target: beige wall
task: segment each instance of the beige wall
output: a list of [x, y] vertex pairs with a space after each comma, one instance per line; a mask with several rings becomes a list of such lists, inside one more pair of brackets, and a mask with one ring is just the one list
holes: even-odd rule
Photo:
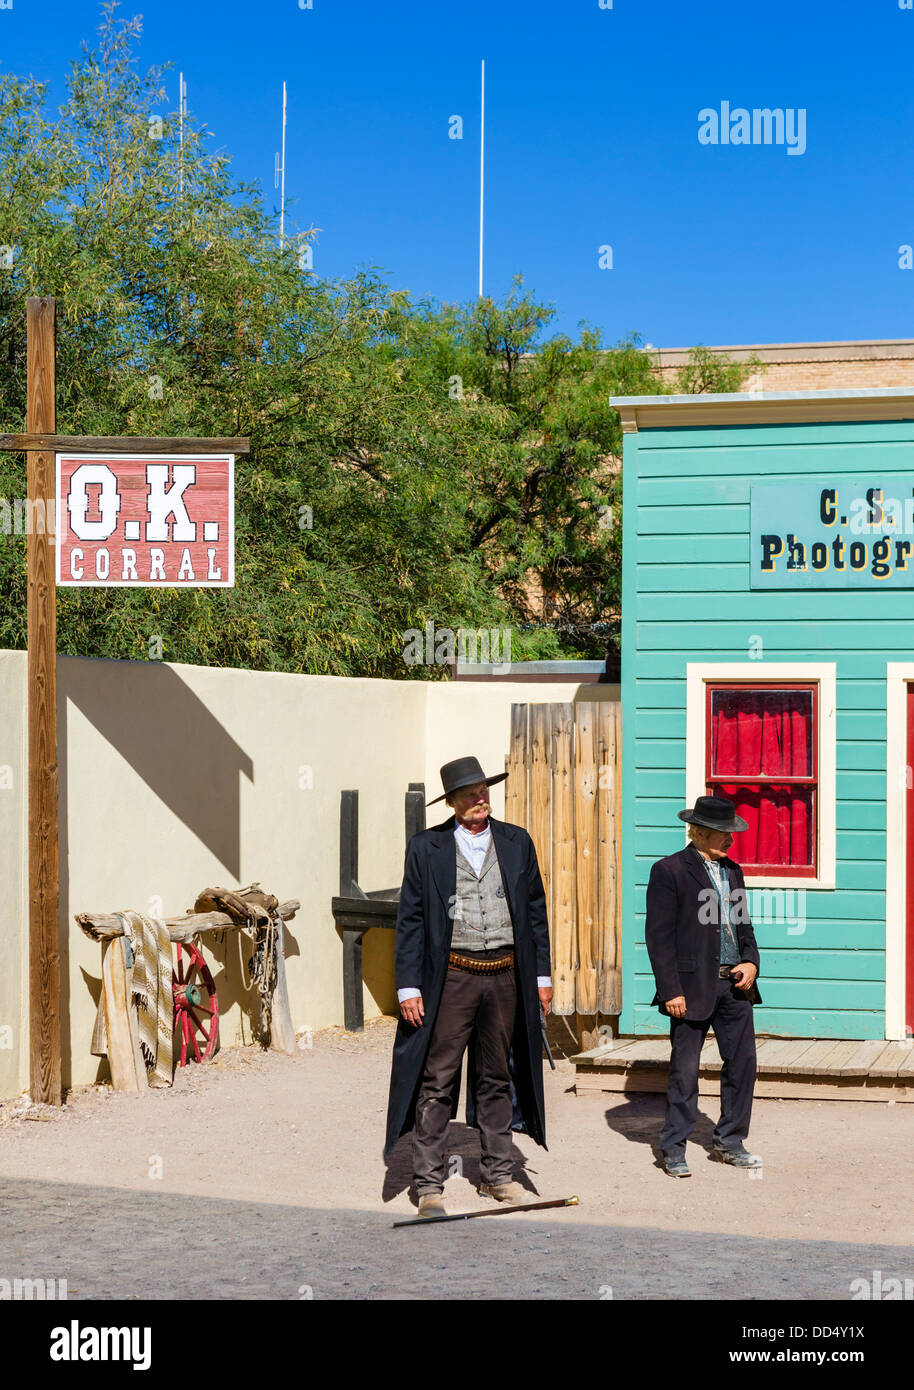
[[[73, 922], [75, 912], [134, 909], [170, 917], [191, 908], [197, 892], [208, 886], [240, 886], [256, 880], [281, 898], [299, 898], [303, 907], [289, 927], [288, 979], [295, 1028], [342, 1024], [342, 948], [329, 905], [339, 888], [339, 791], [356, 787], [360, 793], [360, 883], [366, 890], [395, 886], [401, 877], [405, 841], [404, 796], [408, 782], [425, 780], [429, 797], [440, 791], [439, 766], [453, 757], [474, 752], [492, 773], [505, 770], [511, 703], [617, 697], [618, 686], [393, 681], [276, 674], [141, 662], [124, 663], [61, 657], [58, 663], [62, 1015], [64, 1085], [84, 1085], [106, 1075], [106, 1064], [88, 1052], [100, 986], [100, 950]], [[26, 653], [0, 651], [0, 846], [4, 891], [0, 900], [0, 1030], [0, 1096], [12, 1096], [28, 1086], [25, 682]], [[236, 931], [221, 944], [210, 935], [204, 946], [220, 999], [221, 1039], [227, 1045], [250, 1038], [250, 1010]], [[373, 931], [364, 938], [365, 1017], [395, 1010], [392, 932]], [[430, 825], [448, 814], [442, 804], [428, 811]], [[492, 800], [496, 815], [503, 814], [503, 786]]]
[[28, 1080], [29, 1053], [27, 1023], [28, 979], [26, 851], [27, 817], [26, 784], [26, 653], [0, 653], [0, 864], [0, 1039], [0, 1098], [16, 1094]]

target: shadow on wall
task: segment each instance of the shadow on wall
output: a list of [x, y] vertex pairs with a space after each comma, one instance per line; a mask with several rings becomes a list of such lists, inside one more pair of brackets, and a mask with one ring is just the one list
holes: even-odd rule
[[[62, 657], [58, 658], [57, 701], [59, 792], [59, 893], [62, 1073], [65, 1087], [71, 1083], [69, 956], [70, 931], [77, 929], [70, 913], [69, 890], [67, 701], [71, 702], [186, 827], [191, 830], [237, 882], [241, 864], [240, 774], [253, 783], [253, 761], [174, 670], [154, 662], [121, 662]], [[104, 815], [117, 816], [118, 806], [96, 808]], [[78, 817], [81, 808], [73, 806], [69, 813]]]
[[[253, 761], [173, 669], [153, 662], [112, 662], [62, 658], [58, 670], [59, 701], [70, 700], [179, 819], [190, 829], [237, 880], [240, 870], [240, 773], [253, 782]], [[105, 668], [111, 668], [111, 682], [105, 680]]]
[[[363, 954], [362, 959], [363, 983], [380, 1014], [398, 1016], [399, 1012], [395, 982], [395, 964], [394, 959], [395, 931], [387, 929], [373, 929], [366, 932], [363, 938]], [[366, 1005], [366, 1017], [370, 1017], [370, 1011]]]

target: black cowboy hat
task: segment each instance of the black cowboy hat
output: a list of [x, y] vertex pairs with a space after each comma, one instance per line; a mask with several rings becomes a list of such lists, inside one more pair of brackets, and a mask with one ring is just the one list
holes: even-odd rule
[[473, 757], [463, 757], [448, 763], [441, 767], [440, 772], [444, 793], [425, 804], [429, 806], [435, 804], [457, 790], [483, 782], [490, 786], [506, 779], [508, 774], [505, 772], [491, 776], [484, 774], [478, 760]]
[[714, 796], [702, 796], [697, 798], [694, 807], [679, 812], [678, 817], [683, 821], [704, 826], [719, 831], [730, 832], [745, 831], [749, 824], [741, 817], [736, 814], [735, 804], [728, 799]]

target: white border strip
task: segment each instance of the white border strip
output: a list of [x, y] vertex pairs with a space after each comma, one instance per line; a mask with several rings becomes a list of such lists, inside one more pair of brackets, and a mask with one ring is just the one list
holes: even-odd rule
[[816, 681], [818, 685], [818, 834], [817, 859], [819, 874], [818, 878], [746, 876], [746, 886], [834, 890], [835, 886], [836, 860], [836, 663], [774, 663], [749, 661], [744, 663], [686, 663], [686, 793], [689, 806], [706, 793], [705, 770], [705, 682], [719, 680], [740, 681], [757, 685], [786, 680]]
[[906, 915], [906, 779], [898, 774], [907, 765], [906, 730], [906, 683], [914, 680], [914, 662], [887, 662], [886, 667], [886, 910], [885, 937], [886, 1039], [900, 1041], [905, 1039]]

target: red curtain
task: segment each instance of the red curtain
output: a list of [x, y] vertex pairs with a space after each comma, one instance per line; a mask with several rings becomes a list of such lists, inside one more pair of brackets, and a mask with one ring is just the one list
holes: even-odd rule
[[[811, 692], [795, 690], [711, 691], [711, 777], [729, 779], [713, 789], [736, 803], [737, 813], [747, 821], [748, 829], [735, 835], [731, 855], [740, 863], [781, 867], [812, 865], [812, 787], [776, 785], [779, 776], [803, 776], [812, 774], [813, 717]], [[773, 779], [771, 783], [760, 783], [762, 777]]]

